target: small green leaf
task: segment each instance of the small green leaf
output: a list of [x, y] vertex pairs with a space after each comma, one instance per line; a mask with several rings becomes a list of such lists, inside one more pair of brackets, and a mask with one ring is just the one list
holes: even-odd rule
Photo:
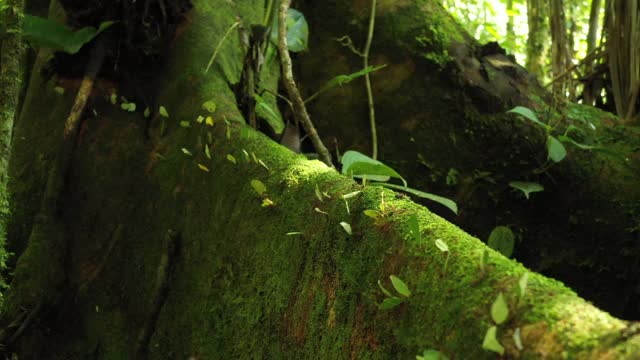
[[566, 143], [570, 143], [582, 150], [591, 150], [599, 148], [596, 146], [592, 146], [579, 143], [570, 137], [565, 135], [561, 135], [557, 138], [561, 141]]
[[265, 119], [272, 128], [276, 134], [280, 134], [283, 132], [285, 125], [283, 120], [281, 116], [258, 94], [253, 94], [256, 101], [256, 112], [261, 118]]
[[496, 226], [492, 231], [487, 242], [488, 246], [504, 255], [506, 257], [511, 257], [512, 253], [513, 253], [515, 237], [512, 231], [508, 227], [504, 226]]
[[497, 330], [497, 326], [491, 326], [487, 331], [482, 345], [483, 349], [491, 351], [496, 352], [502, 355], [504, 354], [504, 348], [498, 341], [496, 337]]
[[210, 113], [214, 113], [217, 107], [216, 103], [211, 100], [209, 100], [202, 104], [202, 109]]
[[193, 156], [191, 152], [187, 149], [185, 148], [183, 148], [181, 149], [184, 154], [189, 156]]
[[364, 213], [367, 216], [374, 219], [374, 220], [378, 220], [382, 218], [383, 218], [383, 214], [376, 210], [368, 209], [369, 210], [364, 210], [363, 214]]
[[71, 54], [77, 53], [85, 44], [89, 42], [102, 32], [111, 26], [115, 22], [111, 21], [102, 22], [98, 29], [91, 27], [85, 27], [75, 31], [64, 25], [51, 20], [35, 16], [24, 14], [24, 25], [22, 34], [25, 39], [39, 46], [50, 48], [56, 51], [62, 51]]
[[208, 145], [206, 145], [204, 147], [205, 155], [208, 159], [212, 159], [211, 158], [210, 150]]
[[518, 190], [522, 191], [527, 199], [529, 199], [529, 194], [532, 193], [536, 192], [540, 192], [544, 190], [544, 187], [538, 183], [530, 182], [513, 181], [509, 183], [509, 187], [510, 186]]
[[519, 327], [514, 331], [513, 338], [513, 339], [517, 349], [521, 352], [524, 348], [522, 342], [521, 335], [521, 331]]
[[257, 161], [259, 165], [260, 165], [268, 171], [270, 171], [270, 169], [261, 159], [257, 159], [259, 160]]
[[382, 284], [380, 280], [378, 280], [378, 283], [379, 287], [385, 296], [386, 295], [388, 297], [393, 297], [393, 296]]
[[202, 124], [202, 122], [203, 122], [205, 118], [201, 115], [199, 115], [196, 120], [196, 121], [198, 124]]
[[304, 235], [303, 234], [302, 232], [289, 232], [285, 234], [288, 236], [300, 235]]
[[525, 294], [527, 287], [528, 283], [528, 279], [529, 273], [527, 272], [525, 272], [519, 280], [519, 284], [518, 282], [520, 293], [519, 291], [520, 297], [521, 298], [523, 298]]
[[210, 172], [210, 170], [205, 166], [199, 163], [198, 166], [198, 168], [206, 172]]
[[421, 240], [421, 234], [419, 225], [419, 221], [416, 214], [412, 214], [409, 219], [409, 229], [413, 235], [415, 240], [415, 241], [420, 242]]
[[417, 360], [449, 360], [449, 358], [445, 355], [439, 351], [432, 349], [428, 349], [430, 350], [425, 350], [422, 355], [417, 357]]
[[117, 101], [117, 95], [116, 93], [112, 93], [110, 96], [110, 102], [114, 105], [116, 105]]
[[262, 200], [261, 207], [270, 207], [274, 205], [275, 205], [273, 201], [268, 198], [265, 198]]
[[554, 137], [549, 135], [547, 140], [548, 158], [557, 163], [563, 160], [567, 156], [566, 150], [563, 144]]
[[192, 127], [191, 126], [189, 121], [182, 121], [179, 124], [181, 127], [186, 128]]
[[315, 194], [317, 198], [320, 202], [322, 202], [324, 201], [321, 193], [317, 184], [315, 186]]
[[396, 276], [391, 274], [390, 279], [392, 283], [392, 284], [397, 292], [401, 295], [405, 297], [409, 297], [411, 294], [411, 292], [405, 282]]
[[351, 225], [345, 222], [340, 222], [340, 224], [344, 230], [348, 235], [352, 235], [352, 230]]
[[435, 242], [436, 247], [442, 252], [444, 253], [449, 252], [449, 249], [447, 244], [441, 239], [436, 239]]
[[453, 201], [447, 198], [424, 192], [411, 188], [405, 186], [401, 186], [393, 184], [385, 183], [378, 184], [373, 184], [382, 186], [396, 190], [400, 190], [420, 197], [434, 201], [446, 207], [456, 214], [458, 213], [458, 209], [457, 204]]
[[253, 188], [258, 194], [262, 196], [267, 190], [266, 186], [260, 180], [254, 179], [250, 182]]
[[150, 116], [150, 112], [151, 112], [149, 107], [146, 107], [143, 113], [143, 115], [146, 119], [147, 118]]
[[508, 316], [509, 312], [508, 306], [502, 293], [500, 293], [494, 302], [491, 307], [491, 316], [494, 322], [498, 325], [502, 324], [506, 320]]
[[384, 299], [382, 303], [379, 307], [380, 310], [388, 310], [392, 309], [396, 307], [402, 303], [402, 299], [401, 299], [397, 297], [389, 297]]
[[[288, 10], [286, 22], [287, 26], [287, 46], [289, 51], [296, 52], [304, 51], [308, 45], [308, 38], [309, 34], [308, 25], [304, 16], [301, 12], [290, 7]], [[276, 20], [273, 26], [270, 37], [272, 43], [276, 45], [278, 44], [278, 24]]]
[[532, 110], [528, 108], [520, 106], [518, 106], [506, 112], [509, 113], [514, 113], [522, 116], [528, 120], [540, 126], [547, 131], [551, 131], [551, 127], [549, 125], [545, 124], [540, 121]]
[[317, 212], [328, 216], [329, 214], [329, 213], [324, 211], [317, 207], [315, 207], [314, 210], [315, 211]]
[[55, 93], [59, 95], [63, 95], [65, 92], [65, 88], [59, 86], [55, 86], [57, 87], [53, 87], [55, 88], [53, 89]]
[[356, 192], [352, 192], [347, 194], [342, 195], [343, 198], [346, 199], [350, 199], [354, 197], [360, 193], [362, 192], [360, 191], [354, 191]]
[[159, 113], [162, 117], [169, 118], [169, 116], [168, 112], [164, 106], [160, 106], [159, 109]]
[[228, 161], [234, 163], [232, 164], [237, 164], [236, 158], [233, 155], [229, 154], [228, 153], [226, 157]]
[[390, 178], [396, 178], [401, 180], [406, 187], [406, 182], [401, 175], [391, 168], [377, 160], [375, 160], [357, 151], [349, 150], [343, 155], [341, 160], [343, 165], [342, 174], [348, 176], [361, 177], [365, 176], [370, 180], [386, 182]]

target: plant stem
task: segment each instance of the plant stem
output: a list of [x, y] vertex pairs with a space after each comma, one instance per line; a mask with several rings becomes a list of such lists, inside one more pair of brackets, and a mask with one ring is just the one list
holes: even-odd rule
[[279, 12], [278, 16], [279, 20], [278, 37], [278, 48], [280, 53], [283, 79], [284, 83], [294, 108], [293, 114], [297, 122], [302, 124], [304, 129], [311, 140], [322, 161], [329, 166], [333, 167], [330, 153], [324, 145], [310, 118], [303, 100], [293, 78], [292, 64], [287, 45], [286, 35], [287, 31], [286, 26], [286, 17], [291, 0], [281, 0]]
[[[368, 100], [372, 145], [372, 158], [377, 160], [378, 150], [377, 130], [376, 127], [374, 103], [371, 84], [370, 75], [368, 72], [365, 76], [366, 87]], [[376, 0], [372, 0], [368, 35], [364, 51], [363, 52], [363, 67], [366, 69], [369, 65], [369, 54], [374, 33], [375, 18], [376, 12]]]
[[237, 20], [226, 32], [218, 43], [206, 68], [204, 72], [206, 74], [209, 70], [213, 63], [219, 51], [221, 46], [234, 28], [238, 26], [241, 23]]

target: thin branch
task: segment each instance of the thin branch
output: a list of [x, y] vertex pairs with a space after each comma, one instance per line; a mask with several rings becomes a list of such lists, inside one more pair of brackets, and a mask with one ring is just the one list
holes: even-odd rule
[[297, 87], [293, 77], [292, 64], [288, 49], [286, 37], [287, 30], [286, 27], [286, 18], [291, 0], [281, 0], [279, 12], [278, 47], [280, 53], [282, 70], [284, 83], [290, 98], [292, 100], [294, 109], [293, 113], [297, 122], [302, 124], [304, 129], [310, 138], [322, 161], [329, 166], [333, 167], [330, 153], [324, 145], [310, 118], [303, 100]]
[[[375, 114], [375, 109], [369, 72], [365, 76], [367, 95], [368, 100], [370, 124], [372, 141], [372, 158], [377, 160], [378, 152], [378, 144]], [[372, 0], [368, 35], [367, 40], [363, 54], [363, 67], [366, 69], [369, 65], [369, 55], [374, 33], [375, 18], [376, 12], [376, 0]]]
[[239, 25], [241, 23], [237, 20], [225, 33], [222, 38], [218, 43], [207, 66], [204, 72], [206, 74], [209, 70], [213, 63], [222, 45], [233, 29]]

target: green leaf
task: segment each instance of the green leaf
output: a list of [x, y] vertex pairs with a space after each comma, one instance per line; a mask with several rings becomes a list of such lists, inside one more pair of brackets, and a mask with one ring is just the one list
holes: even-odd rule
[[550, 131], [551, 129], [550, 125], [545, 124], [540, 121], [532, 110], [528, 108], [520, 106], [518, 106], [506, 112], [509, 113], [514, 113], [522, 116], [528, 120], [540, 126], [546, 130], [546, 131]]
[[304, 102], [306, 103], [311, 101], [321, 94], [333, 88], [347, 84], [350, 82], [367, 74], [381, 69], [387, 66], [386, 63], [385, 65], [375, 66], [369, 66], [351, 74], [347, 75], [339, 75], [333, 78], [326, 83], [314, 94], [308, 98]]
[[198, 164], [198, 168], [206, 172], [210, 172], [210, 170], [205, 166], [199, 163]]
[[374, 220], [378, 220], [384, 217], [383, 216], [379, 211], [370, 209], [368, 209], [363, 212], [366, 216], [367, 216], [374, 219]]
[[405, 297], [409, 297], [411, 294], [411, 292], [405, 282], [396, 276], [391, 274], [390, 279], [392, 283], [392, 284], [397, 292], [401, 295]]
[[65, 88], [59, 86], [55, 86], [57, 87], [54, 87], [54, 92], [58, 94], [59, 95], [63, 95], [65, 92]]
[[191, 126], [189, 121], [182, 121], [178, 124], [182, 127], [185, 128], [190, 128], [190, 126]]
[[419, 225], [419, 221], [416, 214], [415, 213], [410, 216], [409, 221], [409, 229], [413, 235], [415, 240], [418, 242], [422, 241], [421, 240], [421, 234]]
[[566, 143], [570, 143], [582, 150], [591, 150], [599, 148], [596, 146], [592, 146], [584, 144], [579, 143], [570, 137], [565, 135], [561, 135], [557, 138], [561, 141]]
[[214, 113], [217, 107], [216, 103], [214, 101], [210, 100], [202, 104], [202, 109], [210, 113]]
[[393, 297], [393, 296], [382, 284], [380, 280], [378, 280], [378, 283], [379, 287], [383, 293], [384, 294], [388, 297]]
[[483, 349], [496, 352], [502, 355], [504, 354], [504, 348], [498, 341], [496, 337], [497, 330], [497, 326], [491, 326], [487, 331], [482, 345]]
[[513, 181], [509, 183], [509, 187], [510, 186], [518, 190], [522, 191], [527, 199], [529, 199], [529, 194], [532, 193], [536, 192], [540, 192], [544, 190], [544, 187], [538, 183], [530, 182]]
[[343, 199], [349, 199], [354, 197], [360, 193], [362, 192], [360, 191], [355, 191], [350, 193], [342, 195]]
[[498, 325], [502, 324], [507, 318], [509, 313], [508, 305], [507, 304], [502, 293], [500, 293], [494, 302], [491, 307], [491, 316], [494, 322]]
[[518, 286], [519, 284], [519, 290], [520, 298], [523, 298], [525, 294], [527, 287], [528, 283], [528, 279], [529, 273], [527, 272], [525, 272], [519, 280]]
[[228, 153], [226, 157], [228, 161], [234, 163], [232, 164], [237, 164], [236, 158], [233, 155], [229, 154]]
[[182, 148], [181, 150], [184, 154], [189, 156], [193, 156], [191, 152], [187, 149], [186, 148]]
[[159, 114], [164, 117], [167, 118], [169, 118], [169, 116], [168, 112], [164, 106], [160, 106], [159, 109]]
[[433, 194], [414, 189], [409, 187], [386, 183], [381, 183], [379, 184], [371, 184], [374, 185], [378, 185], [406, 192], [416, 196], [434, 201], [448, 208], [457, 215], [458, 211], [458, 208], [456, 203], [450, 199]]
[[283, 121], [281, 116], [258, 94], [254, 94], [254, 98], [256, 101], [256, 111], [257, 115], [266, 120], [267, 122], [272, 128], [276, 134], [280, 134], [283, 132], [285, 125]]
[[[287, 46], [289, 51], [294, 52], [299, 52], [307, 49], [309, 32], [307, 22], [303, 14], [299, 11], [289, 7], [286, 20], [287, 24]], [[272, 29], [271, 36], [271, 42], [277, 46], [278, 42], [278, 24], [276, 20]]]
[[521, 335], [521, 331], [519, 327], [514, 331], [513, 338], [514, 342], [518, 350], [521, 351], [524, 349], [522, 342]]
[[352, 235], [352, 230], [351, 225], [345, 222], [340, 222], [340, 224], [344, 230], [348, 235]]
[[303, 233], [301, 232], [289, 232], [284, 235], [290, 236], [299, 235], [303, 235]]
[[343, 154], [341, 161], [343, 165], [342, 174], [349, 176], [360, 177], [366, 176], [368, 180], [379, 181], [387, 181], [391, 178], [397, 178], [401, 180], [406, 187], [406, 181], [396, 171], [377, 160], [375, 160], [357, 151], [349, 150]]
[[402, 303], [402, 299], [401, 299], [397, 297], [389, 297], [384, 299], [382, 303], [379, 307], [380, 310], [388, 310], [392, 309], [396, 307]]
[[29, 41], [39, 46], [50, 48], [55, 51], [62, 51], [71, 54], [77, 53], [83, 46], [112, 25], [114, 21], [108, 21], [101, 23], [98, 29], [91, 27], [87, 27], [74, 31], [64, 25], [51, 20], [35, 16], [28, 15], [24, 15], [24, 20], [23, 37]]
[[510, 257], [513, 253], [515, 236], [512, 231], [508, 227], [504, 226], [496, 226], [492, 231], [487, 242], [489, 247], [501, 253], [506, 257]]
[[444, 253], [449, 251], [448, 245], [441, 239], [436, 239], [435, 242], [436, 247], [442, 252]]
[[267, 190], [266, 186], [260, 180], [254, 179], [250, 182], [253, 188], [258, 194], [262, 196]]
[[204, 148], [205, 152], [205, 156], [209, 159], [211, 159], [211, 157], [210, 150], [208, 145], [205, 145]]
[[315, 190], [315, 194], [317, 198], [320, 202], [324, 202], [323, 197], [321, 193], [317, 184], [316, 183]]
[[[147, 118], [150, 116], [150, 108], [148, 107], [146, 107], [143, 113], [143, 115], [146, 119]], [[116, 101], [114, 100], [113, 100], [111, 101]], [[116, 94], [112, 95], [113, 96]]]
[[445, 355], [439, 351], [432, 349], [428, 349], [430, 350], [425, 350], [421, 356], [417, 356], [417, 360], [449, 360], [449, 358]]
[[547, 140], [548, 158], [557, 163], [563, 160], [567, 156], [566, 150], [563, 144], [554, 137], [549, 135]]

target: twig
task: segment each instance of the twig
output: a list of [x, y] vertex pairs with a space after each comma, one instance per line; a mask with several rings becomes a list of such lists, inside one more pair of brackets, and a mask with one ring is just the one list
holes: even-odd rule
[[574, 70], [592, 60], [599, 55], [599, 52], [603, 46], [601, 45], [588, 54], [578, 63], [568, 68], [567, 70], [553, 78], [550, 82], [545, 85], [545, 87], [548, 87], [555, 83], [559, 80], [565, 77], [574, 71]]
[[222, 38], [218, 43], [207, 66], [204, 72], [206, 74], [209, 70], [213, 63], [222, 45], [233, 29], [239, 25], [241, 23], [237, 20], [225, 33]]
[[281, 63], [284, 83], [288, 93], [293, 103], [294, 111], [294, 116], [297, 122], [302, 123], [304, 129], [309, 136], [322, 161], [329, 166], [333, 167], [330, 153], [324, 145], [310, 118], [303, 100], [293, 78], [292, 64], [287, 45], [286, 35], [287, 31], [286, 26], [286, 16], [291, 0], [281, 0], [279, 13], [278, 46], [281, 59]]
[[[372, 141], [372, 158], [377, 160], [378, 150], [377, 130], [376, 127], [374, 103], [371, 84], [370, 75], [368, 72], [365, 76], [366, 87], [368, 100], [370, 124]], [[377, 0], [372, 0], [368, 35], [364, 51], [363, 52], [363, 67], [366, 69], [369, 65], [369, 54], [374, 32], [376, 9]]]

